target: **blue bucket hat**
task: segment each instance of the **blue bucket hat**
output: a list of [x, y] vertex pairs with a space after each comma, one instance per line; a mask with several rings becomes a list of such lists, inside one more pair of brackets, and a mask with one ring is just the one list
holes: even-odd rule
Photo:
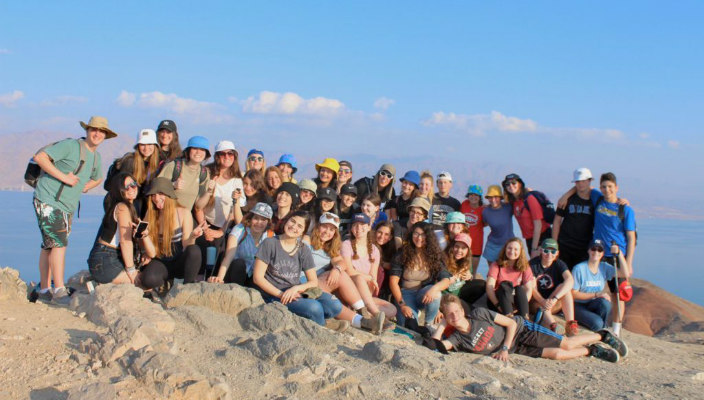
[[417, 188], [420, 184], [420, 175], [417, 171], [413, 170], [406, 172], [404, 176], [399, 180], [402, 181], [406, 181], [415, 184]]
[[189, 148], [196, 148], [205, 150], [208, 159], [211, 155], [209, 148], [209, 141], [206, 137], [202, 136], [194, 136], [189, 139], [185, 150], [183, 152], [188, 151]]
[[445, 224], [459, 223], [460, 224], [466, 224], [466, 220], [465, 215], [461, 212], [454, 211], [449, 213], [448, 213], [446, 217]]
[[279, 159], [278, 163], [276, 164], [277, 168], [280, 164], [285, 163], [289, 164], [292, 167], [293, 173], [297, 173], [297, 163], [295, 157], [291, 154], [283, 154]]
[[483, 191], [480, 185], [470, 185], [468, 188], [467, 193], [467, 197], [472, 194], [478, 195], [480, 197], [484, 196], [483, 195]]

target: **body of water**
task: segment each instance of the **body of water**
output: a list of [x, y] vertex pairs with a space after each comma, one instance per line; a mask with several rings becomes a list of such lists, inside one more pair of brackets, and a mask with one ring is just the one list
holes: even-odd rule
[[[675, 294], [700, 305], [704, 305], [704, 290], [701, 290], [700, 282], [704, 281], [704, 269], [697, 264], [695, 255], [701, 248], [704, 241], [704, 222], [654, 219], [642, 219], [637, 221], [638, 229], [638, 243], [635, 256], [634, 267], [635, 277], [647, 280]], [[40, 236], [32, 203], [32, 192], [16, 192], [0, 191], [0, 266], [9, 266], [19, 270], [23, 281], [39, 281], [38, 260], [40, 245]], [[102, 196], [83, 195], [81, 203], [81, 218], [74, 217], [73, 227], [66, 258], [66, 278], [82, 269], [87, 269], [86, 261], [102, 217]], [[485, 276], [488, 268], [483, 260], [479, 269]], [[516, 226], [514, 232], [521, 232]]]

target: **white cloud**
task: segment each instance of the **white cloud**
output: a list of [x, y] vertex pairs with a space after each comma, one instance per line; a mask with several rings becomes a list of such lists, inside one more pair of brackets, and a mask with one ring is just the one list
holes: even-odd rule
[[242, 111], [246, 113], [265, 114], [294, 115], [300, 114], [304, 115], [327, 116], [335, 115], [345, 110], [345, 105], [338, 100], [321, 97], [306, 99], [295, 93], [290, 92], [282, 93], [267, 91], [262, 91], [257, 97], [251, 96], [244, 101], [242, 107]]
[[5, 48], [0, 48], [0, 54], [11, 54], [10, 50]]
[[136, 100], [136, 95], [127, 91], [123, 90], [119, 95], [116, 100], [117, 104], [124, 107], [128, 107], [133, 106]]
[[0, 94], [0, 105], [7, 107], [13, 107], [17, 101], [24, 97], [24, 93], [18, 90], [14, 90], [13, 92], [2, 94]]
[[679, 149], [680, 145], [680, 141], [670, 140], [666, 142], [668, 146], [669, 147], [673, 149]]
[[424, 126], [433, 127], [445, 127], [475, 136], [483, 136], [492, 131], [505, 132], [532, 132], [536, 131], [538, 127], [537, 123], [529, 119], [522, 119], [515, 117], [506, 116], [497, 111], [493, 111], [489, 114], [472, 114], [474, 115], [439, 112], [436, 112], [428, 119], [422, 122]]
[[225, 108], [222, 104], [197, 100], [189, 98], [181, 97], [173, 93], [168, 94], [157, 91], [136, 94], [123, 90], [117, 98], [116, 101], [120, 106], [127, 107], [135, 106], [144, 109], [156, 109], [165, 110], [176, 115], [188, 117], [192, 122], [207, 123], [213, 123], [217, 124], [229, 122], [233, 120], [232, 116], [222, 112]]
[[52, 99], [43, 100], [40, 104], [42, 106], [56, 106], [69, 104], [73, 104], [84, 103], [88, 101], [88, 98], [81, 96], [63, 95]]
[[387, 110], [390, 107], [395, 104], [395, 100], [385, 97], [381, 97], [377, 99], [376, 99], [373, 104], [375, 108], [383, 111]]

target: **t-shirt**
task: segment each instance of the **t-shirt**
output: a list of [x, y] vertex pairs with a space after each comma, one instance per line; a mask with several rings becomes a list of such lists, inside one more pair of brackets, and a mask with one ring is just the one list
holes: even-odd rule
[[[209, 176], [207, 173], [205, 181], [201, 184], [200, 179], [201, 168], [205, 167], [196, 166], [195, 168], [188, 166], [186, 161], [184, 158], [179, 179], [184, 179], [184, 184], [182, 189], [175, 189], [177, 200], [180, 205], [188, 210], [192, 209], [198, 196], [203, 193], [209, 182]], [[170, 180], [172, 179], [175, 166], [175, 161], [173, 161], [166, 163], [158, 176], [160, 177], [164, 177]]]
[[[593, 190], [591, 194], [591, 199], [595, 207], [594, 232], [594, 239], [599, 239], [603, 241], [605, 246], [605, 256], [613, 256], [610, 249], [612, 241], [616, 242], [622, 252], [625, 254], [627, 249], [627, 242], [626, 231], [636, 231], [635, 215], [633, 209], [629, 206], [624, 206], [624, 218], [622, 222], [618, 215], [619, 204], [606, 202], [599, 191]], [[603, 200], [599, 201], [600, 197]]]
[[268, 238], [260, 245], [256, 258], [261, 260], [268, 265], [264, 278], [278, 289], [285, 290], [300, 283], [300, 276], [302, 271], [306, 271], [315, 267], [310, 248], [300, 242], [297, 251], [291, 256], [281, 245], [279, 236]]
[[349, 230], [351, 220], [354, 214], [359, 213], [359, 206], [355, 203], [345, 212], [341, 211], [339, 212], [340, 222], [340, 226], [339, 231], [340, 229], [341, 236], [345, 236]]
[[504, 281], [510, 281], [513, 285], [515, 287], [522, 285], [534, 279], [534, 277], [531, 268], [527, 268], [521, 272], [516, 269], [508, 267], [499, 268], [498, 263], [494, 262], [489, 266], [488, 277], [496, 278], [496, 284], [495, 289], [498, 289], [499, 284]]
[[[238, 243], [235, 255], [235, 259], [241, 259], [245, 261], [246, 269], [248, 276], [252, 276], [254, 262], [258, 251], [258, 248], [261, 244], [269, 235], [265, 232], [257, 242], [252, 235], [250, 228], [245, 228], [243, 224], [239, 224], [234, 227], [230, 233], [231, 238], [232, 236]], [[246, 230], [247, 235], [242, 240], [242, 238]]]
[[385, 210], [395, 209], [399, 224], [405, 226], [407, 223], [409, 218], [408, 207], [413, 199], [409, 197], [408, 201], [402, 197], [404, 196], [399, 195], [390, 201], [386, 204]]
[[448, 213], [455, 211], [459, 211], [461, 203], [456, 198], [449, 196], [445, 198], [436, 193], [433, 199], [429, 214], [429, 218], [432, 224], [442, 226], [445, 222]]
[[468, 200], [466, 200], [461, 203], [460, 210], [465, 216], [465, 222], [468, 224], [469, 234], [472, 240], [471, 251], [472, 255], [481, 255], [483, 247], [484, 233], [484, 228], [482, 214], [484, 207], [480, 206], [475, 208], [471, 206]]
[[[367, 274], [371, 274], [372, 263], [370, 262], [368, 256], [360, 257], [356, 260], [352, 258], [354, 254], [351, 242], [350, 240], [346, 240], [342, 243], [341, 250], [341, 254], [343, 258], [350, 258], [354, 269], [360, 272]], [[378, 248], [376, 245], [372, 245], [372, 257], [377, 265], [380, 261], [381, 256]]]
[[511, 204], [503, 203], [500, 208], [495, 209], [491, 207], [485, 207], [482, 211], [482, 219], [491, 229], [487, 239], [487, 241], [493, 244], [502, 245], [515, 236], [513, 232], [512, 211]]
[[560, 230], [558, 240], [559, 245], [575, 249], [587, 249], [592, 238], [594, 223], [594, 206], [590, 199], [582, 199], [579, 195], [575, 194], [569, 197], [566, 208], [557, 208], [556, 214], [563, 218], [560, 226]]
[[[83, 189], [90, 180], [98, 180], [102, 179], [101, 156], [97, 151], [91, 152], [86, 147], [84, 152], [85, 163], [78, 174], [79, 182], [76, 186], [64, 185], [60, 197], [57, 202], [56, 196], [63, 183], [47, 173], [42, 173], [37, 182], [34, 197], [43, 203], [56, 207], [68, 214], [72, 214], [78, 205]], [[80, 161], [80, 151], [79, 144], [84, 147], [86, 144], [73, 139], [66, 139], [58, 142], [42, 150], [53, 160], [54, 166], [65, 174], [72, 173], [77, 169]], [[95, 164], [95, 170], [92, 169]]]
[[[469, 332], [465, 333], [456, 330], [447, 339], [457, 351], [461, 351], [488, 355], [498, 350], [503, 344], [506, 332], [505, 328], [495, 323], [494, 320], [497, 314], [493, 311], [480, 307], [472, 309], [468, 316], [470, 323], [470, 327]], [[513, 351], [516, 339], [523, 330], [524, 326], [522, 317], [517, 316], [513, 318], [517, 325], [517, 329], [514, 338], [514, 343], [510, 346], [510, 351]]]
[[[573, 289], [583, 293], [598, 293], [602, 292], [607, 281], [611, 280], [614, 276], [614, 267], [605, 262], [600, 262], [596, 273], [592, 273], [588, 266], [588, 262], [586, 261], [574, 266], [572, 272], [574, 279], [574, 284]], [[580, 300], [576, 299], [573, 301], [583, 303], [590, 301], [588, 300]]]
[[330, 269], [331, 258], [326, 251], [322, 248], [316, 250], [311, 247], [313, 246], [308, 245], [309, 249], [310, 248], [314, 264], [315, 265], [316, 275], [320, 275]]
[[523, 237], [527, 239], [532, 239], [534, 227], [534, 220], [541, 220], [542, 224], [541, 233], [546, 231], [549, 226], [544, 220], [542, 209], [541, 205], [535, 197], [531, 195], [526, 197], [525, 199], [515, 200], [513, 204], [513, 211], [522, 233]]
[[[216, 183], [213, 196], [213, 205], [205, 207], [204, 212], [206, 220], [211, 224], [221, 228], [223, 227], [227, 221], [233, 206], [232, 192], [237, 188], [243, 191], [243, 186], [241, 178], [233, 178], [222, 184]], [[243, 195], [239, 200], [240, 207], [244, 207], [246, 204], [246, 200]]]
[[542, 265], [542, 258], [539, 256], [530, 260], [529, 264], [531, 268], [532, 273], [536, 280], [536, 288], [543, 298], [547, 298], [551, 295], [555, 288], [564, 282], [563, 273], [568, 270], [567, 266], [561, 259], [555, 259], [555, 260], [550, 267], [546, 268]]
[[[406, 268], [402, 263], [402, 251], [397, 253], [393, 260], [392, 259], [391, 266], [389, 272], [389, 276], [398, 276], [400, 280], [401, 287], [404, 287], [404, 271]], [[451, 274], [446, 269], [445, 265], [442, 265], [437, 273], [433, 276], [431, 275], [420, 283], [420, 288], [424, 287], [428, 285], [434, 284], [443, 279], [447, 279], [451, 278]]]

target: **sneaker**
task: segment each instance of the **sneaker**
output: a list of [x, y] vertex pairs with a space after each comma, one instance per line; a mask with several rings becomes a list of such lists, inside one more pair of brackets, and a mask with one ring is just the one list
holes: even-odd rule
[[380, 334], [383, 330], [385, 318], [385, 312], [381, 311], [371, 318], [363, 318], [361, 322], [361, 327], [366, 330], [370, 331], [374, 334]]
[[589, 356], [597, 358], [614, 363], [616, 363], [620, 360], [619, 353], [615, 349], [606, 347], [598, 343], [595, 343], [588, 346], [589, 352]]
[[367, 307], [366, 306], [357, 310], [356, 312], [364, 318], [370, 319], [373, 318], [373, 314], [372, 313], [368, 311]]
[[69, 304], [71, 299], [68, 290], [64, 287], [57, 289], [53, 294], [51, 301], [53, 304], [62, 305], [67, 305]]
[[347, 330], [350, 326], [350, 322], [345, 320], [328, 319], [324, 322], [326, 322], [326, 327], [336, 332], [341, 333]]
[[565, 335], [569, 337], [577, 335], [579, 333], [579, 329], [578, 324], [576, 320], [570, 320], [572, 321], [567, 321], [565, 325]]
[[33, 302], [39, 301], [42, 302], [47, 303], [51, 302], [53, 297], [52, 294], [51, 289], [43, 293], [40, 290], [36, 289], [30, 296], [30, 301]]
[[626, 357], [628, 354], [628, 346], [609, 329], [603, 329], [597, 332], [602, 336], [601, 341], [617, 351], [621, 357]]

